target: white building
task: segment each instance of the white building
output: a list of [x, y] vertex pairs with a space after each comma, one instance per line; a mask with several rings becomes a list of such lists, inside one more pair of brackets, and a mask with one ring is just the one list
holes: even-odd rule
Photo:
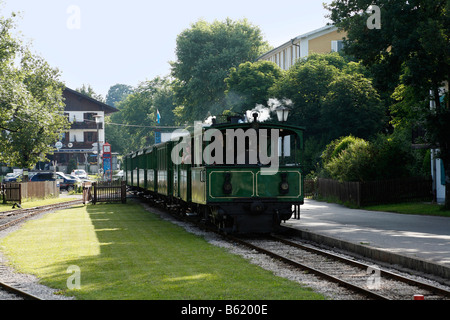
[[[105, 126], [104, 122], [105, 116], [118, 111], [118, 110], [101, 102], [89, 97], [67, 87], [63, 93], [66, 105], [64, 113], [71, 124], [70, 130], [62, 135], [60, 142], [56, 146], [58, 149], [53, 156], [48, 156], [51, 161], [56, 160], [60, 171], [66, 171], [70, 161], [75, 162], [78, 167], [83, 169], [90, 167], [90, 172], [97, 172], [97, 143], [100, 142], [100, 152], [102, 145], [106, 142], [105, 135]], [[95, 122], [98, 116], [99, 123]]]
[[287, 70], [294, 65], [298, 59], [307, 57], [311, 53], [327, 53], [340, 51], [343, 47], [343, 39], [347, 33], [343, 32], [339, 32], [337, 27], [333, 25], [327, 25], [325, 27], [300, 35], [295, 38], [290, 40], [282, 45], [266, 53], [257, 59], [260, 61], [267, 60], [275, 63], [284, 70]]

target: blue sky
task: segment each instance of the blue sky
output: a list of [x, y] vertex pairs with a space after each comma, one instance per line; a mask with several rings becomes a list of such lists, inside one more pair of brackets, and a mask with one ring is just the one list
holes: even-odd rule
[[[325, 26], [328, 21], [325, 17], [327, 13], [322, 4], [332, 2], [324, 0], [289, 0], [277, 1], [230, 0], [222, 1], [188, 0], [181, 1], [115, 0], [0, 0], [0, 16], [8, 17], [12, 11], [21, 13], [21, 17], [17, 20], [17, 30], [26, 41], [30, 41], [34, 51], [46, 59], [53, 67], [57, 67], [61, 72], [61, 80], [69, 87], [75, 89], [89, 83], [96, 92], [105, 96], [111, 86], [118, 83], [136, 86], [139, 82], [170, 74], [169, 61], [175, 60], [176, 36], [200, 19], [210, 22], [217, 20], [223, 20], [229, 17], [234, 20], [246, 18], [255, 25], [259, 26], [268, 42], [275, 47], [299, 35]], [[79, 9], [79, 13], [69, 10], [73, 6]]]

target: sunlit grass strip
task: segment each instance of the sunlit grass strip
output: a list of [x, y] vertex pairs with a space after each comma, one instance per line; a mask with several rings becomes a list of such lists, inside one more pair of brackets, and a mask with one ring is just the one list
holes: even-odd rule
[[[108, 299], [197, 300], [209, 300], [230, 299], [234, 300], [273, 299], [306, 299], [311, 300], [324, 298], [294, 282], [275, 276], [270, 272], [251, 264], [243, 258], [229, 253], [224, 249], [209, 244], [203, 239], [188, 233], [182, 229], [144, 210], [140, 205], [131, 203], [126, 205], [113, 205], [81, 206], [47, 215], [41, 219], [29, 222], [20, 230], [10, 235], [0, 242], [0, 247], [20, 271], [37, 275], [44, 284], [60, 289], [62, 293], [75, 296], [79, 299]], [[67, 281], [71, 274], [66, 271], [71, 266], [79, 266], [81, 289], [72, 290], [67, 289]]]
[[[59, 203], [72, 201], [78, 199], [75, 197], [69, 197], [65, 198], [53, 198], [34, 200], [25, 200], [21, 205], [22, 208], [30, 208], [55, 204]], [[12, 210], [13, 203], [9, 203], [5, 204], [1, 203], [1, 198], [0, 200], [0, 212]]]

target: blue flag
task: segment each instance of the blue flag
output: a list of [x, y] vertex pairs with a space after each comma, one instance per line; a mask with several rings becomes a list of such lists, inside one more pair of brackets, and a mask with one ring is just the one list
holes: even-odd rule
[[161, 122], [161, 116], [159, 112], [159, 110], [157, 110], [157, 123], [160, 124]]

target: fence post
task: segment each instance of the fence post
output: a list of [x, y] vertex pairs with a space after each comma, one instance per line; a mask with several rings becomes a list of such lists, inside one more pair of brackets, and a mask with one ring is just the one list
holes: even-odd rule
[[121, 192], [122, 204], [126, 204], [126, 183], [123, 181], [121, 181]]
[[94, 205], [96, 204], [97, 200], [97, 193], [98, 189], [97, 191], [98, 187], [97, 189], [98, 182], [94, 182], [92, 185], [94, 190], [94, 194], [93, 201], [92, 201]]

